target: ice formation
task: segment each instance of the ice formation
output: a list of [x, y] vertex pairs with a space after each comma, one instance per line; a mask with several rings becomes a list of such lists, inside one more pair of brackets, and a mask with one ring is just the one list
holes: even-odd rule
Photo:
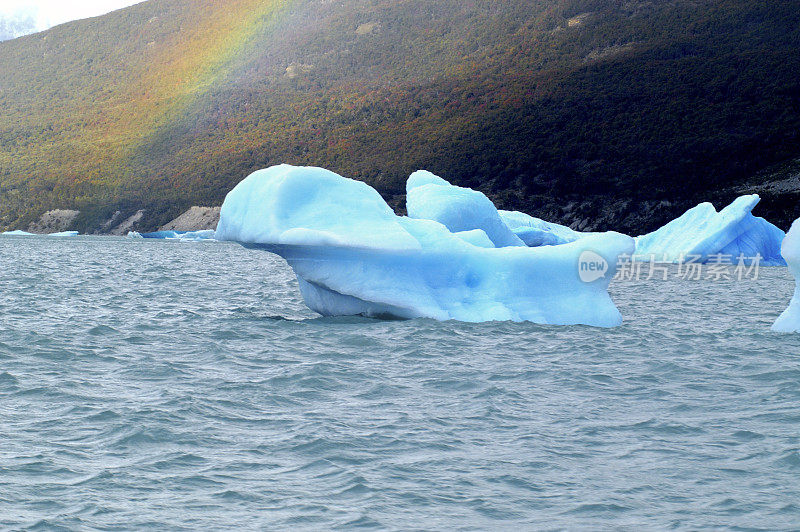
[[45, 235], [40, 235], [33, 233], [27, 232], [20, 230], [11, 231], [2, 233], [3, 235], [16, 236], [39, 236], [62, 237], [72, 237], [80, 235], [78, 231], [67, 231], [47, 234]]
[[698, 256], [697, 262], [705, 262], [714, 256], [723, 256], [736, 263], [741, 255], [748, 262], [760, 254], [762, 265], [785, 265], [780, 253], [780, 248], [784, 235], [782, 230], [762, 218], [753, 216], [751, 212], [760, 200], [759, 196], [754, 194], [740, 197], [718, 213], [711, 203], [702, 203], [656, 231], [636, 238], [636, 257], [649, 261], [651, 256], [666, 262], [676, 262]]
[[487, 235], [495, 247], [524, 246], [524, 242], [503, 222], [495, 205], [482, 193], [471, 189], [454, 186], [437, 176], [425, 170], [412, 173], [407, 182], [407, 211], [410, 218], [438, 221], [454, 233], [479, 229]]
[[567, 227], [547, 222], [516, 211], [499, 211], [495, 206], [483, 193], [467, 188], [454, 186], [445, 180], [427, 171], [417, 171], [409, 177], [406, 188], [407, 196], [407, 210], [410, 218], [434, 220], [439, 222], [455, 233], [459, 233], [481, 230], [495, 247], [520, 246], [525, 245], [531, 247], [565, 244], [579, 239], [581, 234]]
[[[552, 324], [620, 325], [621, 317], [606, 291], [620, 255], [633, 253], [634, 244], [632, 238], [616, 233], [596, 234], [562, 246], [531, 248], [519, 245], [495, 248], [493, 236], [505, 245], [511, 238], [500, 239], [502, 232], [482, 216], [490, 210], [481, 199], [473, 200], [482, 210], [477, 224], [466, 222], [451, 229], [434, 220], [398, 217], [375, 190], [364, 183], [348, 179], [324, 169], [283, 165], [255, 172], [234, 188], [225, 199], [216, 235], [219, 240], [237, 241], [249, 247], [265, 249], [285, 258], [297, 275], [302, 295], [310, 308], [324, 315], [360, 315], [471, 321], [513, 320]], [[592, 267], [606, 270], [590, 283], [581, 281], [579, 261], [589, 255]], [[450, 210], [451, 204], [438, 211], [432, 197], [449, 198], [448, 192], [439, 196], [436, 190], [422, 202], [431, 213]], [[423, 173], [426, 186], [450, 187]], [[477, 197], [457, 190], [454, 195]]]
[[173, 231], [169, 231], [159, 231], [143, 233], [139, 233], [142, 238], [149, 239], [160, 239], [175, 238], [184, 232]]
[[503, 222], [529, 247], [534, 247], [548, 245], [558, 245], [573, 242], [585, 236], [585, 234], [575, 231], [565, 226], [545, 221], [521, 212], [500, 210], [499, 214]]
[[128, 233], [128, 237], [133, 238], [156, 239], [192, 241], [211, 240], [215, 239], [215, 230], [185, 231], [180, 231], [166, 230], [147, 233], [141, 233], [133, 231]]
[[793, 297], [788, 307], [779, 317], [773, 325], [772, 330], [778, 332], [800, 332], [800, 218], [793, 223], [782, 244], [782, 255], [788, 265], [791, 272], [795, 279], [796, 285]]

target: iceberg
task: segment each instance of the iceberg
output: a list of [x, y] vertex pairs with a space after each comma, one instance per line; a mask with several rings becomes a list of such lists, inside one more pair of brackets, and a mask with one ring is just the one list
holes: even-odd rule
[[781, 243], [785, 235], [782, 230], [762, 218], [753, 216], [751, 212], [761, 199], [755, 194], [740, 197], [718, 213], [711, 203], [703, 203], [689, 210], [681, 216], [656, 231], [636, 238], [636, 258], [650, 260], [650, 256], [665, 262], [679, 262], [696, 256], [696, 262], [705, 262], [722, 257], [735, 263], [742, 257], [749, 263], [760, 255], [762, 265], [786, 265], [780, 253]]
[[167, 239], [174, 239], [184, 241], [215, 241], [216, 231], [214, 230], [197, 230], [199, 231], [178, 232], [180, 233], [173, 237], [167, 237]]
[[773, 325], [772, 330], [776, 332], [800, 332], [800, 218], [793, 223], [793, 224], [782, 243], [782, 255], [788, 265], [791, 272], [795, 279], [796, 286], [794, 294], [788, 307], [779, 317]]
[[171, 231], [159, 231], [144, 233], [138, 233], [142, 238], [149, 239], [162, 239], [175, 238], [180, 237], [178, 236], [185, 233], [183, 232], [175, 231], [169, 230]]
[[[473, 322], [507, 320], [566, 325], [579, 324], [607, 327], [619, 325], [622, 320], [607, 291], [620, 255], [633, 253], [633, 238], [616, 233], [596, 234], [562, 246], [531, 248], [520, 245], [497, 247], [489, 231], [497, 227], [452, 229], [435, 220], [397, 216], [372, 187], [320, 168], [283, 165], [257, 171], [238, 184], [225, 198], [216, 235], [218, 240], [239, 242], [247, 247], [266, 250], [282, 256], [295, 271], [304, 301], [313, 310], [325, 316], [361, 315], [375, 317], [424, 318]], [[596, 275], [582, 281], [582, 261], [588, 258]], [[448, 188], [427, 176], [423, 176], [437, 187]]]
[[407, 181], [406, 192], [407, 211], [410, 218], [438, 221], [454, 233], [475, 230], [482, 230], [496, 247], [525, 246], [524, 242], [503, 222], [495, 205], [481, 192], [452, 185], [445, 180], [427, 171], [421, 170], [412, 174]]
[[66, 231], [47, 234], [41, 235], [34, 233], [27, 232], [20, 230], [11, 231], [2, 233], [3, 235], [14, 236], [38, 236], [61, 237], [73, 237], [79, 235], [79, 231]]
[[133, 231], [128, 233], [128, 237], [133, 238], [156, 239], [192, 241], [211, 240], [215, 239], [215, 230], [185, 231], [166, 230], [147, 233], [140, 233]]
[[573, 230], [568, 227], [539, 219], [518, 211], [499, 210], [499, 214], [502, 221], [529, 247], [566, 244], [582, 238], [584, 234]]

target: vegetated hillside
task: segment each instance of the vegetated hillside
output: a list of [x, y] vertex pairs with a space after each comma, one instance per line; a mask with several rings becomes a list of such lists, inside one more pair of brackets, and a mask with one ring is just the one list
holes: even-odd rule
[[[219, 205], [229, 190], [252, 170], [281, 162], [322, 166], [374, 185], [394, 205], [402, 208], [405, 177], [424, 167], [456, 183], [483, 190], [505, 208], [519, 209], [585, 229], [615, 229], [637, 234], [655, 228], [698, 200], [730, 200], [757, 172], [800, 155], [800, 12], [792, 2], [737, 0], [610, 1], [606, 0], [295, 0], [153, 0], [101, 17], [69, 24], [0, 44], [0, 153], [0, 228], [23, 227], [47, 209], [79, 209], [78, 230], [97, 230], [117, 209], [126, 215], [147, 208], [145, 229], [160, 225], [192, 205]], [[766, 194], [764, 206], [782, 226], [800, 213], [795, 197]]]

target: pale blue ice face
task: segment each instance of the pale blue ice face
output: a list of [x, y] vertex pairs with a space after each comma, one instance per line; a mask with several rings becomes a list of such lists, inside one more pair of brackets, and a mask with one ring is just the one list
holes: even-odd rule
[[711, 203], [703, 203], [691, 209], [680, 217], [654, 232], [636, 238], [636, 255], [646, 257], [653, 256], [659, 260], [670, 262], [680, 261], [688, 257], [698, 257], [702, 263], [712, 256], [730, 257], [733, 262], [740, 256], [747, 258], [761, 257], [761, 265], [786, 265], [780, 254], [781, 243], [785, 235], [783, 231], [762, 218], [756, 217], [750, 213], [760, 200], [759, 195], [747, 195], [739, 198], [718, 213]]
[[407, 211], [410, 218], [436, 221], [444, 225], [452, 232], [482, 230], [496, 247], [525, 246], [524, 242], [504, 223], [494, 204], [481, 192], [466, 188], [454, 186], [425, 170], [411, 174], [407, 186]]

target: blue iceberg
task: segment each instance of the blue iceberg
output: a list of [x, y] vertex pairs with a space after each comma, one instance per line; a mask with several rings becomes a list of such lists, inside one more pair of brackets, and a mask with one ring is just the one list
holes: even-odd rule
[[[622, 318], [607, 292], [620, 255], [633, 253], [634, 245], [632, 238], [616, 233], [591, 235], [567, 245], [532, 248], [520, 245], [496, 246], [509, 243], [491, 219], [465, 220], [452, 228], [435, 220], [397, 216], [376, 191], [364, 183], [348, 179], [324, 169], [281, 165], [253, 173], [226, 196], [216, 234], [218, 240], [236, 241], [248, 247], [268, 250], [285, 258], [296, 274], [302, 295], [310, 308], [326, 316], [356, 315], [467, 321], [472, 322], [499, 320], [530, 321], [545, 324], [581, 324], [610, 327], [621, 324]], [[425, 213], [437, 212], [432, 198], [453, 195], [476, 198], [468, 193], [435, 191], [415, 205], [424, 206]], [[449, 187], [424, 174], [427, 183], [444, 188]], [[583, 261], [587, 261], [591, 276], [583, 272]], [[483, 210], [490, 211], [483, 200], [477, 200]], [[458, 221], [448, 216], [448, 223]]]
[[760, 255], [762, 265], [786, 265], [780, 253], [781, 243], [785, 235], [782, 230], [762, 218], [754, 216], [751, 212], [761, 199], [755, 194], [740, 197], [718, 213], [711, 203], [702, 203], [656, 231], [636, 238], [636, 258], [650, 261], [650, 257], [667, 262], [678, 262], [694, 257], [696, 262], [707, 262], [710, 258], [715, 259], [725, 257], [735, 263], [742, 257], [749, 263]]
[[129, 232], [127, 236], [131, 238], [156, 239], [192, 241], [215, 240], [215, 230], [185, 231], [181, 231], [167, 230], [145, 233], [134, 232]]
[[795, 279], [795, 291], [792, 299], [787, 309], [781, 314], [772, 327], [772, 331], [791, 333], [800, 332], [800, 218], [793, 223], [782, 244], [782, 255], [788, 265], [791, 272]]

